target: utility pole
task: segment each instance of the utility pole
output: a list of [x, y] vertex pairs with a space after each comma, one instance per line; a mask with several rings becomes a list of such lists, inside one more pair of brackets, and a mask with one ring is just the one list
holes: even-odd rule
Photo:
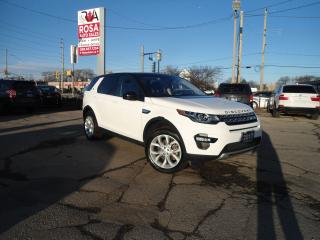
[[234, 0], [232, 4], [232, 7], [234, 11], [233, 17], [234, 15], [234, 28], [233, 45], [233, 52], [232, 69], [232, 81], [230, 82], [234, 83], [235, 81], [235, 70], [236, 56], [236, 52], [237, 44], [236, 46], [237, 40], [237, 23], [238, 11], [240, 8], [240, 1], [238, 0]]
[[75, 77], [74, 66], [77, 62], [78, 61], [77, 52], [77, 46], [75, 45], [71, 45], [70, 48], [70, 58], [72, 66], [72, 94], [74, 97], [74, 83]]
[[157, 53], [156, 53], [158, 69], [158, 73], [160, 73], [160, 62], [162, 59], [162, 53], [161, 49], [158, 49]]
[[156, 71], [156, 62], [154, 60], [152, 63], [152, 72], [155, 73]]
[[8, 54], [8, 50], [6, 47], [5, 52], [5, 71], [4, 69], [5, 78], [8, 78], [8, 63], [7, 58]]
[[141, 61], [141, 72], [144, 72], [144, 47], [142, 44], [141, 49], [140, 57]]
[[261, 91], [263, 90], [264, 78], [264, 59], [265, 55], [266, 39], [267, 23], [267, 15], [268, 11], [266, 7], [264, 14], [264, 26], [263, 35], [262, 52], [262, 60], [260, 68], [260, 83], [259, 90]]
[[64, 75], [64, 43], [63, 38], [61, 38], [60, 43], [61, 52], [61, 56], [62, 70], [60, 76], [60, 88], [62, 93], [63, 93], [63, 89]]
[[243, 34], [243, 11], [240, 11], [240, 22], [239, 37], [239, 41], [238, 58], [237, 75], [237, 83], [240, 83], [241, 76], [241, 72], [242, 56], [242, 50]]

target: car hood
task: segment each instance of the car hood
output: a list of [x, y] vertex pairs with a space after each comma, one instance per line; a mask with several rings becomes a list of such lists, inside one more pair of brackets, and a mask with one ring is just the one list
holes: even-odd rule
[[154, 104], [169, 108], [181, 109], [182, 110], [194, 112], [200, 112], [204, 113], [221, 115], [226, 114], [235, 114], [240, 113], [253, 112], [253, 110], [250, 106], [236, 102], [231, 101], [221, 98], [214, 97], [210, 96], [187, 96], [185, 97], [154, 97], [150, 98], [151, 102]]

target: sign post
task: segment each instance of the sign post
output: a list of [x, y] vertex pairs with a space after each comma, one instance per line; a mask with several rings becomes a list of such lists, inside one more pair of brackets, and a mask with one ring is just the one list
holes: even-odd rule
[[74, 64], [76, 64], [78, 60], [77, 47], [76, 45], [71, 45], [70, 48], [70, 56], [72, 67], [71, 78], [72, 76], [72, 93], [74, 96], [74, 76], [75, 78], [74, 71]]
[[105, 8], [101, 7], [100, 9], [99, 7], [100, 15], [100, 52], [97, 57], [97, 74], [100, 75], [105, 74]]
[[96, 8], [78, 11], [78, 37], [79, 41], [78, 46], [78, 52], [79, 56], [84, 56], [97, 55], [97, 74], [101, 75], [105, 73], [105, 8], [101, 7], [100, 8]]

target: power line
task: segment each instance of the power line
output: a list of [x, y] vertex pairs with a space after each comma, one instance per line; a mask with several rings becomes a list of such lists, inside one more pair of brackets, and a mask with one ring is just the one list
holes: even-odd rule
[[[231, 19], [232, 15], [229, 16], [215, 19], [199, 23], [181, 26], [166, 27], [150, 28], [127, 27], [121, 26], [117, 26], [107, 25], [106, 28], [116, 29], [129, 30], [136, 30], [153, 31], [170, 30], [187, 29], [196, 28], [204, 26], [222, 22], [226, 21]], [[72, 23], [78, 23], [75, 20], [62, 17], [51, 14], [46, 12], [40, 11], [26, 7], [4, 0], [0, 0], [1, 1], [7, 4], [21, 9], [41, 15], [52, 18]]]
[[108, 11], [113, 13], [118, 16], [128, 21], [137, 23], [143, 25], [151, 27], [160, 28], [165, 27], [163, 26], [155, 25], [143, 22], [132, 18], [124, 15], [112, 9], [108, 8]]
[[287, 1], [283, 1], [278, 3], [272, 4], [262, 7], [252, 10], [246, 11], [246, 13], [255, 12], [260, 10], [264, 10], [266, 8], [270, 8], [281, 5], [285, 4], [289, 2], [296, 1], [294, 0], [285, 0]]
[[45, 40], [44, 41], [48, 42], [52, 42], [53, 44], [53, 42], [57, 43], [58, 40], [56, 41], [51, 38], [43, 36], [40, 34], [38, 34], [32, 33], [26, 30], [20, 31], [22, 30], [17, 30], [13, 28], [12, 27], [5, 24], [0, 21], [0, 25], [2, 25], [1, 28], [5, 28], [9, 30], [11, 32], [17, 33], [17, 34], [29, 37], [37, 38], [41, 38]]
[[[223, 57], [221, 58], [211, 59], [198, 61], [194, 62], [185, 63], [181, 64], [176, 65], [178, 66], [182, 66], [195, 64], [202, 63], [213, 62], [217, 61], [226, 60], [232, 59], [232, 57]], [[262, 53], [259, 52], [255, 53], [244, 54], [241, 56], [249, 56], [258, 55]]]
[[278, 15], [274, 16], [276, 15], [272, 15], [269, 17], [278, 18], [290, 18], [305, 19], [320, 19], [320, 16], [282, 16]]
[[271, 11], [270, 14], [272, 14], [284, 12], [295, 10], [304, 8], [320, 4], [320, 1], [315, 1], [317, 2], [311, 2], [313, 3], [306, 4], [291, 8], [284, 9], [275, 11]]
[[[26, 62], [27, 59], [35, 59], [40, 60], [42, 63], [44, 60], [48, 61], [52, 61], [52, 57], [51, 59], [49, 58], [48, 60], [48, 57], [42, 56], [35, 56], [28, 54], [27, 58], [26, 60], [24, 57], [24, 60], [20, 58], [20, 57], [16, 55], [18, 53], [13, 53], [15, 54], [11, 54], [9, 55], [15, 58], [19, 61], [24, 62]], [[55, 56], [54, 59], [58, 60], [57, 56], [56, 58]], [[10, 49], [11, 51], [9, 52], [12, 52], [12, 50]]]
[[27, 32], [30, 33], [38, 35], [42, 37], [44, 37], [52, 40], [53, 39], [59, 40], [59, 38], [53, 35], [50, 35], [38, 32], [33, 30], [34, 29], [27, 28], [23, 26], [22, 28], [22, 26], [13, 24], [9, 22], [3, 21], [3, 19], [0, 19], [0, 23], [4, 24], [6, 26], [14, 27], [14, 28], [22, 30]]
[[299, 68], [314, 69], [320, 69], [320, 66], [303, 66], [299, 65], [301, 66], [297, 65], [283, 65], [269, 64], [264, 65], [268, 67], [272, 67], [287, 68]]
[[[279, 13], [295, 10], [304, 8], [309, 7], [320, 4], [320, 1], [316, 1], [314, 2], [290, 8], [282, 9], [274, 11], [270, 11], [269, 14], [270, 16], [274, 14]], [[265, 16], [262, 14], [247, 14], [252, 11], [247, 11], [247, 12], [246, 16], [250, 17]], [[282, 16], [285, 17], [296, 17], [294, 16]], [[306, 18], [307, 17], [302, 17], [302, 18]], [[308, 19], [309, 17], [307, 15]], [[277, 16], [272, 16], [275, 17]], [[318, 18], [317, 16], [316, 18]]]
[[308, 54], [294, 53], [280, 52], [276, 52], [272, 51], [270, 52], [266, 52], [266, 54], [272, 54], [279, 55], [298, 56], [314, 57], [320, 57], [320, 54]]
[[22, 49], [25, 48], [27, 48], [32, 50], [33, 51], [37, 51], [42, 53], [36, 53], [37, 54], [45, 56], [58, 58], [60, 57], [57, 55], [51, 55], [43, 54], [43, 52], [46, 52], [46, 50], [39, 49], [35, 48], [32, 46], [18, 44], [18, 47], [24, 47], [22, 48], [21, 48], [11, 47], [6, 46], [2, 44], [0, 44], [3, 48], [13, 49], [19, 51], [24, 51], [27, 49]]
[[52, 43], [40, 42], [42, 43], [38, 42], [35, 42], [35, 41], [23, 38], [20, 38], [6, 33], [2, 33], [2, 36], [5, 37], [10, 38], [10, 40], [19, 40], [25, 42], [26, 42], [37, 45], [46, 45], [52, 47], [58, 47], [58, 42], [57, 45], [51, 44]]

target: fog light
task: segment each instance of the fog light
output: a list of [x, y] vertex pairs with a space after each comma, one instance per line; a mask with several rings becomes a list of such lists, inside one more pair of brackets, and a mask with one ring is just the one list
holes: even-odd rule
[[198, 142], [210, 143], [214, 143], [218, 140], [215, 138], [210, 138], [210, 137], [198, 134], [198, 135], [195, 136], [195, 141]]
[[199, 149], [205, 150], [209, 148], [210, 147], [210, 143], [214, 143], [219, 139], [213, 138], [209, 138], [207, 134], [197, 134], [194, 138], [196, 142], [196, 144]]

